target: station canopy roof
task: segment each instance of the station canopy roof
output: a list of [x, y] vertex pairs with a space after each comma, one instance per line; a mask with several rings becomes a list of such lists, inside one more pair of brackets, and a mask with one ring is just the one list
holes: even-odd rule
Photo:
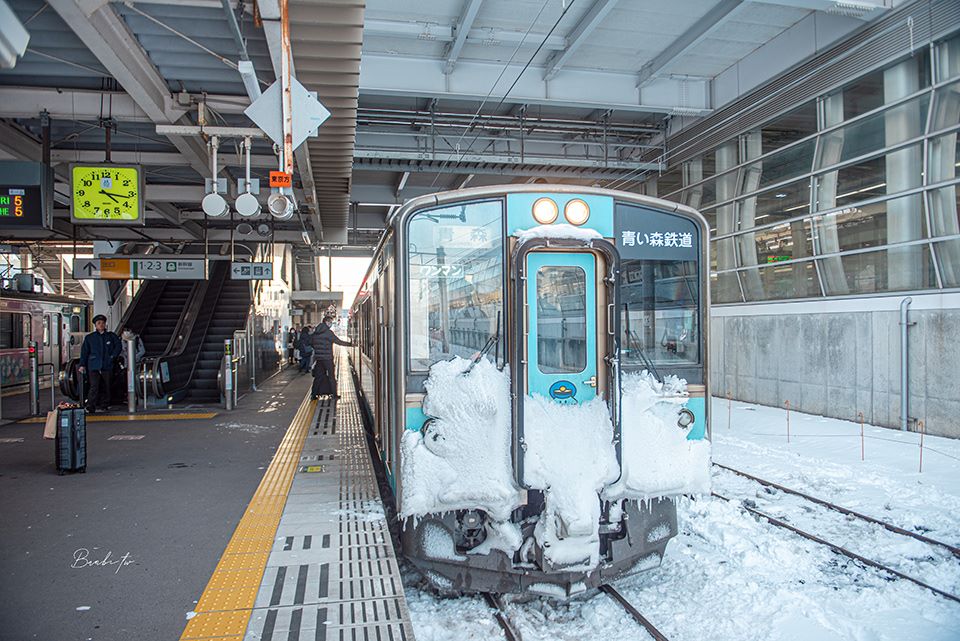
[[[637, 0], [289, 0], [290, 30], [294, 74], [333, 114], [296, 154], [294, 190], [299, 212], [287, 221], [271, 221], [271, 238], [296, 245], [299, 265], [314, 270], [320, 242], [342, 254], [370, 252], [391, 210], [413, 196], [460, 187], [535, 181], [636, 188], [642, 180], [665, 169], [664, 135], [693, 122], [876, 19], [886, 11], [883, 0], [686, 0], [678, 4]], [[148, 224], [142, 228], [109, 230], [110, 237], [140, 241], [227, 240], [239, 220], [205, 219], [199, 207], [210, 172], [206, 142], [198, 136], [157, 134], [158, 124], [251, 126], [243, 112], [251, 96], [237, 67], [240, 59], [250, 60], [261, 91], [277, 80], [281, 64], [279, 0], [134, 0], [123, 3], [98, 0], [5, 0], [31, 35], [26, 53], [12, 69], [0, 69], [0, 159], [41, 159], [42, 112], [48, 113], [57, 198], [53, 238], [72, 238], [68, 215], [68, 163], [104, 161], [108, 129], [112, 162], [137, 163], [145, 169]], [[245, 165], [239, 140], [225, 140], [220, 147], [221, 173], [234, 197]], [[279, 164], [271, 141], [255, 140], [252, 152], [252, 175], [264, 184]], [[93, 237], [101, 232], [85, 228], [80, 236]]]

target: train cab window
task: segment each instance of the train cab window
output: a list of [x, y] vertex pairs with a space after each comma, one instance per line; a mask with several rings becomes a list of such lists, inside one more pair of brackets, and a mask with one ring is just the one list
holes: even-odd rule
[[536, 279], [538, 356], [538, 366], [541, 372], [549, 374], [583, 372], [586, 367], [586, 324], [586, 274], [582, 268], [573, 266], [545, 266], [539, 268]]
[[71, 333], [81, 332], [81, 320], [79, 315], [71, 315], [69, 321], [70, 325], [69, 329]]
[[0, 313], [0, 349], [21, 349], [27, 347], [27, 343], [30, 339], [30, 318], [28, 314], [12, 313]]
[[621, 327], [622, 363], [624, 367], [644, 367], [649, 360], [656, 365], [690, 365], [699, 363], [699, 281], [696, 261], [662, 260], [623, 260], [621, 266]]
[[482, 349], [488, 339], [496, 333], [498, 313], [502, 310], [503, 294], [503, 206], [500, 200], [453, 205], [419, 212], [413, 216], [408, 226], [409, 294], [409, 332], [411, 365], [412, 370], [427, 370], [432, 363], [458, 356], [469, 358]]

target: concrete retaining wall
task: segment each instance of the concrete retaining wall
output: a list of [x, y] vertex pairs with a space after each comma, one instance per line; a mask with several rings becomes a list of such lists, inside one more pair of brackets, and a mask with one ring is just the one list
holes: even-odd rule
[[[724, 398], [728, 393], [737, 400], [781, 407], [789, 399], [791, 407], [803, 412], [852, 420], [862, 411], [866, 422], [899, 429], [900, 401], [900, 334], [898, 306], [902, 297], [718, 307], [713, 310], [710, 327], [712, 394]], [[924, 421], [928, 433], [960, 438], [960, 305], [946, 307], [950, 295], [915, 296], [909, 319], [917, 324], [910, 328], [910, 416]]]

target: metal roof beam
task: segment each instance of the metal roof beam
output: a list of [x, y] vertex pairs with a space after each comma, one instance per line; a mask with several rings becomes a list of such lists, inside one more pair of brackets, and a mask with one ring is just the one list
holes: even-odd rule
[[[37, 118], [41, 111], [47, 111], [52, 119], [68, 120], [99, 119], [102, 115], [101, 100], [110, 102], [111, 118], [119, 122], [155, 122], [129, 94], [121, 91], [113, 92], [60, 89], [44, 87], [0, 86], [0, 117], [19, 118]], [[241, 114], [251, 102], [247, 96], [205, 95], [206, 104], [221, 114]], [[182, 116], [188, 108], [178, 103], [171, 108]]]
[[[660, 170], [660, 163], [650, 162], [623, 161], [614, 159], [541, 156], [526, 154], [522, 157], [518, 154], [511, 155], [495, 153], [467, 153], [450, 151], [428, 154], [415, 150], [404, 150], [381, 148], [357, 148], [354, 154], [355, 159], [388, 160], [404, 160], [425, 162], [448, 163], [453, 172], [462, 174], [467, 170], [475, 174], [473, 167], [465, 168], [457, 165], [477, 163], [517, 166], [541, 166], [555, 168], [563, 167], [617, 170]], [[400, 171], [412, 171], [404, 169]]]
[[664, 68], [705, 39], [710, 33], [735, 11], [740, 8], [744, 0], [722, 0], [697, 21], [659, 54], [650, 61], [643, 65], [638, 74], [636, 86], [642, 88], [655, 79]]
[[36, 161], [41, 161], [41, 147], [40, 142], [34, 139], [29, 135], [10, 123], [4, 122], [0, 122], [0, 150], [12, 157], [23, 160]]
[[[486, 26], [482, 28], [471, 28], [466, 35], [466, 44], [486, 46], [493, 45], [515, 46], [519, 44], [529, 48], [534, 48], [543, 42], [543, 50], [558, 51], [566, 49], [566, 38], [561, 35], [531, 32]], [[372, 36], [413, 39], [452, 43], [456, 36], [455, 26], [420, 22], [374, 19], [364, 21], [363, 30], [365, 39]]]
[[395, 193], [395, 197], [399, 198], [401, 193], [405, 187], [410, 175], [410, 171], [404, 171], [399, 181]]
[[195, 222], [187, 220], [181, 220], [181, 212], [171, 204], [154, 202], [149, 204], [149, 208], [161, 217], [174, 224], [179, 226], [197, 240], [203, 238], [203, 229]]
[[447, 46], [444, 56], [446, 58], [444, 66], [444, 73], [448, 75], [453, 72], [462, 49], [475, 19], [482, 5], [483, 0], [466, 0], [466, 5], [457, 23], [455, 31], [455, 38], [452, 43]]
[[636, 73], [603, 71], [569, 68], [548, 82], [542, 76], [543, 66], [521, 75], [523, 62], [509, 64], [505, 72], [502, 62], [461, 59], [453, 73], [446, 76], [436, 59], [365, 52], [360, 72], [360, 96], [380, 95], [459, 100], [482, 100], [486, 94], [484, 87], [490, 87], [502, 73], [506, 77], [520, 77], [509, 96], [504, 99], [505, 104], [545, 105], [594, 109], [600, 104], [615, 111], [668, 114], [681, 109], [686, 114], [706, 115], [712, 111], [709, 105], [709, 83], [661, 78], [638, 93], [636, 83]]
[[[385, 162], [374, 160], [359, 158], [353, 162], [353, 171], [408, 171], [421, 173], [462, 174], [465, 170], [477, 175], [516, 176], [529, 176], [533, 175], [546, 178], [562, 178], [592, 180], [613, 180], [628, 175], [638, 175], [638, 171], [591, 169], [592, 168], [531, 167], [511, 165], [482, 165], [466, 168], [450, 163], [444, 167], [441, 163], [425, 164], [421, 161], [411, 160], [400, 160]], [[386, 196], [373, 200], [362, 197], [361, 186], [352, 185], [351, 198], [359, 202], [376, 202], [389, 203], [396, 200], [392, 188], [388, 185], [383, 186]], [[657, 172], [665, 170], [666, 166], [649, 163], [650, 167], [649, 171]], [[415, 188], [409, 187], [408, 192]]]
[[[87, 14], [77, 0], [50, 0], [49, 4], [86, 45], [100, 62], [130, 95], [139, 107], [157, 124], [171, 124], [185, 118], [183, 111], [173, 98], [166, 82], [122, 19], [108, 3]], [[208, 173], [206, 151], [203, 146], [182, 136], [167, 136], [170, 140], [190, 162], [190, 166], [202, 176]]]
[[[114, 162], [137, 164], [148, 166], [190, 166], [189, 160], [179, 153], [164, 152], [112, 151], [111, 157]], [[55, 166], [62, 163], [83, 162], [102, 162], [104, 153], [98, 150], [53, 149], [51, 153], [51, 163]], [[269, 155], [251, 155], [251, 167], [257, 169], [268, 169], [275, 170], [277, 166], [277, 160], [275, 156]], [[221, 170], [224, 166], [242, 168], [244, 161], [236, 160], [234, 154], [220, 154]]]
[[565, 49], [554, 54], [547, 63], [544, 73], [544, 79], [548, 80], [554, 77], [570, 59], [576, 51], [586, 40], [592, 32], [603, 20], [617, 4], [618, 0], [596, 0], [567, 37], [567, 45]]

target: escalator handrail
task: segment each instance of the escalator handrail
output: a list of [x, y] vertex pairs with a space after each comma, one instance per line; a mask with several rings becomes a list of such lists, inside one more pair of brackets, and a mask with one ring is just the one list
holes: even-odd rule
[[[143, 303], [149, 292], [159, 289], [159, 293], [153, 300], [150, 310], [147, 314], [147, 318], [152, 314], [160, 300], [166, 287], [167, 281], [148, 281], [139, 288], [134, 298], [128, 306], [120, 320], [116, 329], [117, 335], [121, 335], [133, 316], [140, 313], [139, 305]], [[158, 287], [153, 287], [154, 283], [158, 283]]]
[[192, 327], [209, 289], [209, 281], [196, 281], [187, 297], [187, 300], [182, 313], [164, 351], [156, 358], [167, 358], [180, 355], [189, 341]]

